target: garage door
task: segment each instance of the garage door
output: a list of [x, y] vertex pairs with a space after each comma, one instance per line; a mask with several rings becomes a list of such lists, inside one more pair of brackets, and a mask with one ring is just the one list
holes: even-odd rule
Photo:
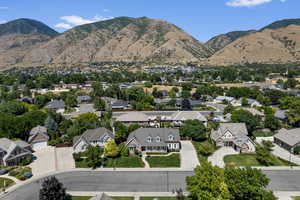
[[34, 143], [32, 147], [34, 151], [37, 151], [42, 149], [46, 147], [47, 147], [47, 142], [37, 142], [39, 143]]

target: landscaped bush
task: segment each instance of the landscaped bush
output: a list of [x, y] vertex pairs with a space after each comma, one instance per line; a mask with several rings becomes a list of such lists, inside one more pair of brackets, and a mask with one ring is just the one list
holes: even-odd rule
[[29, 173], [32, 173], [32, 171], [30, 167], [19, 167], [21, 168], [17, 168], [13, 170], [12, 169], [9, 173], [9, 176], [12, 176], [18, 179], [23, 181], [24, 180], [28, 179], [27, 175], [26, 177], [25, 175]]
[[20, 165], [22, 166], [26, 166], [30, 164], [31, 162], [32, 164], [33, 158], [31, 157], [29, 157], [21, 161]]
[[300, 155], [300, 146], [298, 146], [294, 148], [294, 153]]

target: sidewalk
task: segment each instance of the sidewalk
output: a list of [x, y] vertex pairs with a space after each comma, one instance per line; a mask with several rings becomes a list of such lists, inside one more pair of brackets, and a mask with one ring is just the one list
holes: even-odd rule
[[232, 147], [223, 147], [219, 149], [210, 156], [208, 157], [208, 161], [212, 163], [212, 165], [217, 166], [223, 168], [225, 167], [224, 158], [227, 155], [234, 155], [239, 154], [239, 153], [235, 151]]

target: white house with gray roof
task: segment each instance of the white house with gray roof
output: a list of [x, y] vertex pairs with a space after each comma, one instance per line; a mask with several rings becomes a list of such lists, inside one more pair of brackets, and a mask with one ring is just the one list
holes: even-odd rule
[[43, 126], [36, 126], [38, 127], [34, 127], [30, 132], [30, 135], [28, 141], [28, 143], [30, 143], [33, 150], [36, 151], [40, 150], [47, 147], [48, 145], [49, 138], [47, 128]]
[[166, 152], [170, 150], [180, 150], [181, 147], [179, 131], [178, 129], [170, 128], [139, 128], [131, 133], [128, 137], [126, 144], [130, 152], [134, 152], [134, 150], [138, 150], [142, 152]]
[[102, 147], [109, 141], [114, 139], [114, 137], [113, 133], [109, 130], [105, 128], [98, 128], [94, 129], [90, 129], [86, 131], [80, 136], [78, 136], [74, 137], [73, 142], [73, 148], [74, 152], [79, 153], [77, 152], [82, 152], [86, 150], [88, 146], [92, 145], [93, 146], [98, 146]]
[[9, 139], [5, 138], [1, 138], [0, 141], [0, 165], [5, 166], [11, 166], [20, 164], [23, 160], [27, 158], [32, 157], [32, 153], [28, 148], [29, 144], [25, 143], [27, 142], [19, 141], [13, 141]]
[[248, 132], [245, 123], [221, 123], [218, 129], [217, 130], [213, 130], [210, 137], [215, 142], [217, 146], [223, 146], [232, 147], [237, 151], [241, 153], [248, 153], [253, 152], [255, 151], [255, 147], [253, 142], [248, 136]]
[[280, 129], [276, 135], [274, 135], [274, 142], [283, 148], [291, 152], [294, 152], [294, 149], [298, 146], [300, 146], [300, 128], [290, 129], [291, 130], [286, 129], [282, 128], [284, 129]]

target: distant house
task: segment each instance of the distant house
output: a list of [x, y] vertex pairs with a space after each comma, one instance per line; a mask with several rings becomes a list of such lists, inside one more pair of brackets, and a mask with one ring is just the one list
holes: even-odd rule
[[288, 118], [286, 114], [286, 110], [282, 110], [278, 109], [275, 113], [274, 116], [278, 119], [282, 121], [287, 121]]
[[78, 103], [89, 102], [93, 99], [89, 96], [78, 96], [76, 99]]
[[31, 157], [32, 157], [32, 153], [28, 148], [30, 145], [25, 142], [21, 141], [13, 141], [9, 139], [5, 138], [1, 138], [0, 141], [0, 165], [5, 166], [11, 166], [20, 164], [23, 160], [28, 158]]
[[126, 110], [131, 108], [129, 103], [128, 101], [120, 100], [115, 100], [117, 101], [113, 101], [111, 105], [112, 109], [115, 110]]
[[29, 104], [33, 104], [34, 102], [32, 97], [24, 97], [20, 99], [22, 100], [21, 101]]
[[130, 151], [130, 152], [134, 152], [134, 150], [138, 150], [142, 152], [166, 152], [169, 150], [180, 150], [181, 147], [179, 131], [178, 129], [170, 128], [139, 128], [131, 133], [128, 137], [126, 144], [126, 145]]
[[34, 151], [37, 151], [47, 147], [48, 145], [49, 137], [47, 132], [47, 128], [43, 126], [38, 126], [34, 128], [30, 131], [30, 135], [28, 141], [28, 142], [31, 146]]
[[54, 111], [58, 113], [63, 113], [65, 110], [65, 104], [63, 100], [58, 100], [54, 99], [56, 100], [52, 100], [47, 104], [47, 108], [50, 110]]
[[81, 152], [86, 150], [88, 146], [92, 145], [93, 146], [97, 146], [103, 147], [109, 140], [113, 140], [115, 138], [114, 137], [113, 133], [109, 130], [105, 128], [97, 128], [95, 129], [90, 129], [86, 131], [80, 136], [78, 136], [74, 137], [73, 142], [73, 148], [74, 152]]
[[253, 115], [257, 115], [263, 117], [264, 115], [264, 113], [254, 108], [252, 108], [244, 107], [240, 109], [248, 111]]
[[223, 103], [225, 101], [229, 103], [232, 103], [235, 99], [233, 97], [223, 96], [219, 96], [214, 99], [214, 103]]
[[247, 153], [256, 151], [255, 150], [254, 144], [252, 141], [248, 136], [248, 132], [245, 124], [243, 123], [221, 123], [218, 129], [217, 130], [213, 130], [211, 134], [211, 138], [216, 144], [218, 146], [232, 147], [237, 151], [243, 153]]
[[[248, 104], [247, 105], [251, 107], [260, 107], [262, 106], [257, 100], [253, 99], [246, 99]], [[235, 106], [242, 106], [242, 98], [241, 98], [237, 100], [232, 102], [232, 105]]]
[[295, 147], [300, 146], [300, 128], [295, 128], [297, 129], [289, 129], [291, 130], [284, 129], [280, 129], [276, 135], [274, 135], [274, 142], [283, 148], [293, 153], [295, 148]]

